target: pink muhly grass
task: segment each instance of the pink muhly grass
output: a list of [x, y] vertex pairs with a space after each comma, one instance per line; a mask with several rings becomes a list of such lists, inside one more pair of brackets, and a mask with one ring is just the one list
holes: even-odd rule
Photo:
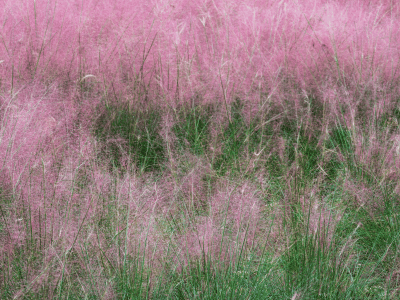
[[[154, 268], [159, 267], [159, 261], [161, 261], [168, 245], [161, 233], [157, 224], [159, 219], [164, 217], [174, 210], [174, 204], [171, 200], [172, 194], [170, 187], [172, 182], [163, 183], [154, 181], [150, 178], [146, 179], [137, 177], [134, 172], [127, 172], [124, 176], [113, 183], [113, 176], [104, 171], [102, 172], [96, 172], [94, 183], [98, 186], [99, 196], [103, 194], [109, 203], [103, 203], [103, 209], [109, 210], [109, 204], [117, 214], [117, 218], [113, 220], [108, 237], [102, 232], [100, 240], [116, 241], [120, 240], [124, 245], [123, 249], [118, 249], [114, 247], [107, 250], [110, 259], [117, 264], [120, 263], [119, 251], [122, 250], [128, 255], [133, 256], [139, 255], [145, 257], [145, 264]], [[98, 216], [104, 214], [104, 211], [97, 211]], [[94, 188], [92, 193], [97, 193]]]
[[[338, 153], [339, 160], [346, 165], [354, 163], [361, 173], [372, 173], [380, 179], [379, 184], [398, 177], [399, 155], [396, 132], [360, 129], [366, 124], [370, 127], [395, 108], [399, 92], [397, 85], [399, 34], [398, 18], [400, 5], [391, 1], [277, 1], [266, 5], [265, 1], [157, 1], [151, 4], [141, 1], [83, 1], [74, 3], [51, 1], [3, 1], [0, 59], [0, 88], [0, 186], [12, 199], [1, 217], [5, 224], [5, 237], [0, 240], [1, 259], [24, 246], [31, 252], [40, 251], [45, 258], [37, 276], [29, 276], [27, 287], [15, 293], [15, 297], [22, 297], [28, 288], [34, 290], [42, 284], [58, 284], [49, 274], [73, 276], [74, 269], [91, 274], [123, 268], [130, 257], [143, 256], [147, 268], [160, 271], [168, 260], [186, 265], [193, 259], [207, 256], [212, 262], [235, 260], [242, 246], [246, 251], [255, 249], [265, 231], [264, 205], [260, 191], [248, 180], [236, 186], [219, 178], [209, 195], [203, 178], [214, 176], [211, 161], [222, 152], [222, 145], [216, 143], [226, 121], [232, 121], [231, 106], [238, 96], [243, 102], [243, 115], [247, 125], [257, 113], [262, 125], [281, 116], [295, 120], [306, 128], [324, 128], [318, 146], [322, 148], [330, 137], [329, 131], [339, 124], [351, 131], [351, 142], [354, 147], [354, 161], [349, 163], [349, 153]], [[161, 134], [167, 145], [167, 169], [160, 180], [149, 174], [139, 176], [132, 160], [123, 152], [122, 165], [128, 170], [124, 175], [113, 173], [105, 167], [106, 159], [98, 162], [97, 155], [103, 146], [93, 135], [92, 126], [100, 103], [105, 106], [127, 104], [130, 112], [138, 108], [147, 109], [154, 105], [164, 109]], [[217, 110], [210, 124], [210, 153], [200, 158], [187, 153], [179, 157], [174, 148], [172, 109], [192, 100], [199, 95], [200, 104], [216, 103]], [[297, 174], [296, 163], [287, 167], [284, 206], [298, 199], [304, 215], [310, 212], [309, 229], [313, 234], [323, 231], [332, 214], [326, 203], [314, 199], [314, 190], [299, 195], [292, 186], [292, 176]], [[359, 180], [344, 176], [346, 196], [357, 206], [377, 207], [379, 203], [371, 203], [372, 187]], [[273, 207], [278, 217], [271, 237], [278, 245], [282, 237], [286, 207]], [[273, 145], [283, 164], [287, 164], [287, 139], [274, 136]], [[115, 297], [106, 281], [101, 278], [94, 283], [105, 297]], [[108, 141], [122, 148], [123, 140], [112, 136]], [[107, 262], [107, 268], [97, 262], [96, 254]], [[323, 156], [326, 160], [340, 150], [334, 149]], [[85, 247], [89, 249], [86, 257], [79, 251]], [[329, 242], [334, 233], [327, 228]], [[273, 125], [276, 134], [279, 127], [276, 121]], [[59, 264], [52, 269], [51, 262]]]
[[[78, 230], [71, 228], [65, 228], [66, 224], [61, 225], [64, 221], [59, 220], [67, 216], [58, 210], [57, 206], [66, 204], [69, 211], [68, 203], [72, 205], [80, 205], [77, 196], [70, 189], [71, 183], [76, 184], [77, 176], [80, 170], [86, 168], [92, 155], [88, 148], [91, 144], [89, 139], [82, 134], [79, 139], [78, 156], [71, 166], [69, 179], [65, 177], [65, 165], [68, 161], [64, 155], [71, 155], [68, 142], [71, 137], [65, 134], [65, 129], [72, 128], [71, 119], [71, 112], [64, 111], [52, 97], [57, 92], [49, 88], [41, 90], [39, 85], [28, 85], [13, 95], [14, 110], [10, 110], [9, 106], [4, 107], [2, 130], [2, 142], [0, 146], [0, 152], [3, 153], [2, 172], [8, 172], [13, 189], [16, 202], [11, 216], [19, 221], [12, 226], [16, 244], [22, 235], [21, 229], [23, 224], [26, 237], [29, 231], [29, 239], [35, 238], [39, 247], [44, 247], [53, 241], [58, 239], [57, 235], [62, 228], [68, 232], [77, 234]], [[74, 226], [82, 226], [83, 218], [73, 221]], [[90, 208], [85, 206], [83, 215], [90, 212]], [[66, 180], [68, 181], [68, 186], [63, 193]], [[65, 164], [60, 168], [55, 166], [61, 164]], [[61, 199], [66, 201], [61, 205]]]
[[[58, 103], [50, 101], [52, 94], [50, 89], [39, 97], [34, 86], [28, 86], [19, 93], [13, 94], [15, 109], [12, 111], [6, 106], [2, 120], [2, 143], [0, 143], [0, 150], [5, 159], [2, 163], [2, 174], [10, 174], [2, 180], [2, 188], [9, 186], [7, 191], [12, 197], [12, 206], [8, 208], [3, 219], [7, 222], [8, 239], [1, 239], [0, 247], [10, 258], [16, 249], [29, 245], [28, 252], [40, 251], [41, 255], [46, 256], [45, 263], [35, 276], [29, 279], [30, 283], [26, 288], [34, 291], [47, 279], [49, 274], [56, 275], [57, 270], [52, 267], [52, 261], [74, 251], [75, 247], [91, 236], [91, 229], [87, 227], [94, 215], [95, 199], [81, 192], [77, 186], [83, 180], [79, 177], [82, 169], [90, 170], [93, 157], [91, 137], [85, 136], [84, 131], [74, 142], [65, 130], [73, 127], [70, 121], [70, 112], [60, 113]], [[54, 250], [56, 254], [47, 254], [50, 248]], [[63, 269], [68, 273], [69, 266]]]
[[[154, 100], [166, 101], [172, 107], [199, 92], [207, 103], [217, 95], [229, 119], [228, 107], [237, 94], [251, 102], [255, 110], [256, 102], [264, 101], [266, 96], [263, 90], [270, 89], [269, 96], [275, 95], [277, 87], [290, 95], [291, 85], [298, 85], [301, 89], [312, 87], [315, 92], [326, 82], [326, 78], [354, 90], [361, 96], [363, 86], [380, 84], [378, 77], [391, 79], [391, 62], [386, 59], [391, 57], [396, 45], [390, 37], [397, 34], [396, 26], [384, 19], [386, 8], [394, 13], [399, 6], [383, 2], [373, 14], [360, 3], [330, 3], [310, 1], [300, 4], [281, 2], [266, 7], [258, 3], [247, 5], [217, 1], [212, 5], [208, 3], [195, 4], [176, 0], [174, 4], [158, 3], [153, 8], [134, 1], [112, 5], [105, 1], [73, 5], [69, 4], [41, 3], [30, 4], [8, 3], [8, 9], [14, 12], [5, 26], [5, 49], [15, 49], [12, 60], [4, 60], [4, 72], [11, 76], [15, 69], [21, 71], [25, 66], [27, 79], [33, 77], [49, 82], [52, 77], [64, 77], [63, 82], [77, 82], [76, 86], [82, 96], [101, 82], [109, 98], [123, 99], [129, 103]], [[10, 38], [13, 30], [20, 32], [16, 39]], [[74, 47], [67, 47], [64, 41], [73, 41]], [[91, 85], [89, 77], [83, 81], [90, 74], [96, 78]], [[147, 37], [139, 43], [137, 36]], [[348, 81], [354, 81], [356, 85], [348, 85]], [[297, 95], [291, 95], [292, 100], [298, 99]], [[276, 38], [284, 34], [285, 40]], [[134, 59], [143, 52], [141, 59]], [[126, 82], [133, 83], [127, 88]], [[112, 22], [114, 17], [120, 22]], [[387, 36], [381, 32], [391, 32]], [[297, 34], [300, 27], [302, 34]], [[148, 72], [155, 72], [154, 77]], [[282, 96], [277, 101], [287, 98]]]
[[187, 265], [191, 259], [200, 258], [204, 256], [210, 259], [214, 262], [235, 262], [235, 257], [243, 246], [245, 251], [249, 250], [258, 238], [256, 235], [258, 231], [261, 205], [254, 188], [245, 183], [241, 186], [236, 188], [231, 185], [226, 187], [226, 192], [219, 192], [212, 197], [209, 201], [210, 211], [208, 216], [196, 217], [191, 225], [187, 227], [185, 233], [179, 238], [180, 250], [182, 254], [181, 262]]

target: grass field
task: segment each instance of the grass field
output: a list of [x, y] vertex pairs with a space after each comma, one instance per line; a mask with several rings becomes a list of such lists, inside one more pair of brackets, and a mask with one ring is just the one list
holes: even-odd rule
[[313, 0], [174, 1], [98, 0], [0, 0], [0, 138], [0, 299], [400, 299], [400, 91], [399, 87], [400, 3], [388, 0], [353, 1]]

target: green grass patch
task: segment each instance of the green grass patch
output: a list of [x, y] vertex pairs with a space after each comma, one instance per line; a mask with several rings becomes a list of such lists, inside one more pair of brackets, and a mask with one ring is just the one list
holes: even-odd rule
[[[107, 106], [97, 120], [94, 133], [97, 138], [108, 144], [102, 155], [106, 157], [109, 156], [111, 160], [110, 164], [119, 170], [123, 172], [124, 168], [121, 164], [121, 157], [126, 153], [131, 157], [136, 164], [137, 168], [142, 172], [153, 171], [161, 171], [163, 168], [163, 164], [167, 159], [164, 142], [159, 133], [160, 129], [161, 112], [156, 109], [150, 109], [146, 111], [141, 111], [137, 110], [130, 112], [126, 106]], [[123, 142], [110, 143], [110, 138], [121, 138]]]

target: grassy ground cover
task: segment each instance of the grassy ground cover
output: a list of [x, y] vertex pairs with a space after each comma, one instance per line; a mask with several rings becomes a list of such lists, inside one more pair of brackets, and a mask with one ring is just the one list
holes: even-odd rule
[[400, 4], [391, 0], [357, 1], [290, 0], [276, 1], [185, 1], [110, 1], [1, 0], [0, 85], [0, 299], [396, 299], [400, 298], [400, 101], [399, 78]]

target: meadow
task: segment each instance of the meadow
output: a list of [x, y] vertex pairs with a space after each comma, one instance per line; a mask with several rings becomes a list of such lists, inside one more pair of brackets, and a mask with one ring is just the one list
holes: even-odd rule
[[146, 0], [0, 0], [0, 299], [369, 299], [400, 299], [400, 2], [392, 0]]

